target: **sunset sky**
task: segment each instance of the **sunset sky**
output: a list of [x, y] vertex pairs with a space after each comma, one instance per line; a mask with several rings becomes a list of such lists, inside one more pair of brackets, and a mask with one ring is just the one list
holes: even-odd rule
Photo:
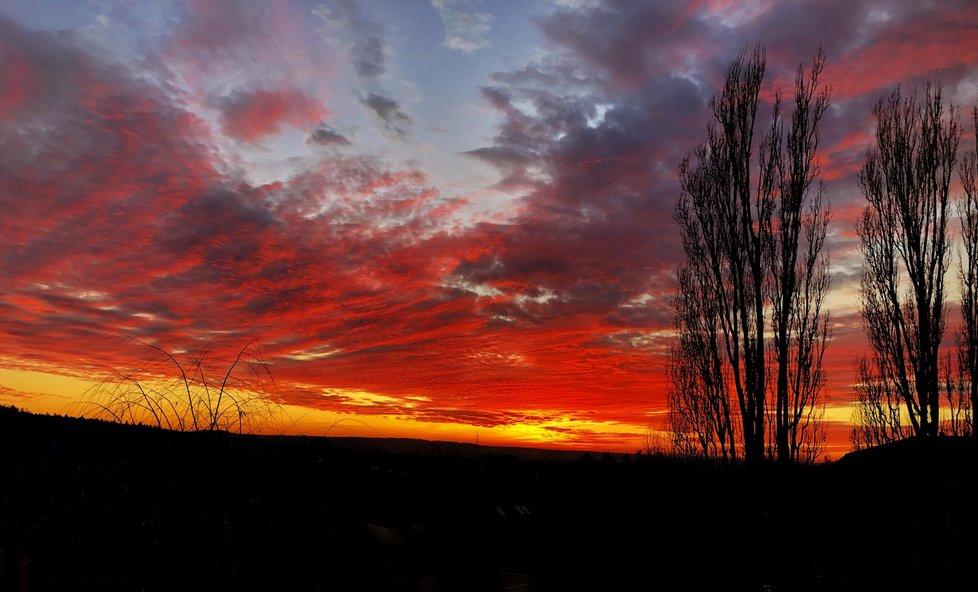
[[[820, 161], [833, 216], [830, 228], [832, 342], [828, 350], [830, 455], [846, 451], [852, 359], [866, 348], [857, 307], [859, 262], [854, 225], [863, 200], [855, 181], [874, 130], [871, 106], [899, 83], [910, 89], [937, 75], [948, 97], [968, 112], [978, 101], [978, 9], [973, 2], [536, 0], [119, 1], [109, 0], [0, 0], [0, 402], [58, 413], [108, 369], [133, 365], [143, 354], [125, 334], [174, 351], [207, 349], [225, 359], [256, 337], [276, 379], [275, 393], [298, 419], [294, 431], [333, 435], [377, 435], [634, 452], [645, 429], [665, 412], [664, 356], [672, 340], [670, 303], [682, 254], [671, 217], [678, 191], [677, 164], [705, 138], [709, 101], [735, 54], [758, 41], [767, 46], [766, 97], [779, 85], [789, 94], [794, 69], [823, 43], [833, 102], [823, 122]], [[970, 117], [964, 117], [963, 149], [975, 148]]]

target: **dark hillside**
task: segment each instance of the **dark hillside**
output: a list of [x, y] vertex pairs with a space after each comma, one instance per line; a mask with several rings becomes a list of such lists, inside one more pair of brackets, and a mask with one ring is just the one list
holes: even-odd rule
[[[904, 465], [951, 453], [913, 448], [855, 454], [833, 465], [785, 470], [769, 467], [720, 471], [711, 465], [642, 458], [558, 454], [548, 461], [542, 455], [442, 443], [232, 435], [224, 433], [180, 433], [76, 419], [32, 415], [3, 407], [0, 422], [0, 590], [163, 590], [186, 589], [348, 590], [547, 590], [674, 589], [677, 580], [689, 589], [762, 590], [858, 590], [917, 583], [926, 589], [955, 589], [968, 579], [974, 554], [975, 488], [962, 474], [974, 470], [974, 447], [954, 444], [954, 461], [923, 480], [906, 479]], [[902, 519], [902, 503], [936, 497], [938, 510], [924, 523]], [[769, 560], [760, 565], [746, 561], [754, 544], [768, 548]], [[906, 540], [929, 540], [928, 551], [906, 552]], [[753, 501], [760, 487], [764, 502]]]

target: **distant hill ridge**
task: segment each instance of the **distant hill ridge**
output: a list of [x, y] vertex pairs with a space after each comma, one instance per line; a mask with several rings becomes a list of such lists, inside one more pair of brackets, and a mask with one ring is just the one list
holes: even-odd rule
[[504, 446], [489, 446], [470, 443], [409, 438], [296, 435], [241, 434], [217, 431], [180, 432], [142, 425], [122, 424], [105, 420], [61, 415], [38, 414], [12, 406], [0, 405], [0, 431], [8, 433], [21, 433], [31, 439], [58, 434], [83, 434], [87, 432], [104, 436], [111, 434], [141, 434], [156, 433], [160, 438], [205, 437], [244, 442], [306, 441], [310, 445], [320, 445], [339, 450], [362, 450], [400, 454], [445, 455], [467, 458], [485, 455], [511, 455], [522, 460], [575, 461], [586, 455], [602, 454], [602, 451], [568, 450]]

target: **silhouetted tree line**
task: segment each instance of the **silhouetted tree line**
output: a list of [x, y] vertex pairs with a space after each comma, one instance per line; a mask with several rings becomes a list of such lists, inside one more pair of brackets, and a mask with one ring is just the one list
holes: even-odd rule
[[[677, 338], [668, 358], [669, 420], [674, 452], [729, 460], [815, 461], [826, 440], [822, 420], [825, 406], [823, 357], [830, 334], [829, 316], [823, 305], [829, 287], [828, 258], [823, 249], [831, 210], [818, 177], [819, 124], [829, 105], [830, 91], [820, 82], [826, 55], [820, 47], [808, 68], [798, 66], [789, 116], [784, 116], [781, 90], [775, 92], [771, 116], [758, 138], [758, 109], [766, 65], [764, 48], [742, 52], [729, 67], [723, 88], [711, 99], [707, 140], [680, 164], [681, 193], [674, 211], [687, 261], [678, 270], [679, 291], [673, 303]], [[851, 441], [856, 448], [912, 436], [973, 433], [971, 411], [978, 402], [978, 320], [975, 286], [978, 275], [978, 156], [970, 151], [956, 167], [965, 193], [959, 201], [963, 248], [959, 269], [963, 322], [957, 337], [957, 357], [942, 356], [940, 345], [946, 327], [945, 276], [950, 256], [950, 186], [961, 132], [956, 106], [945, 107], [939, 84], [928, 84], [922, 98], [902, 96], [899, 89], [875, 106], [876, 140], [859, 175], [859, 185], [868, 203], [858, 227], [865, 264], [861, 285], [861, 311], [872, 353], [854, 364], [858, 379]]]

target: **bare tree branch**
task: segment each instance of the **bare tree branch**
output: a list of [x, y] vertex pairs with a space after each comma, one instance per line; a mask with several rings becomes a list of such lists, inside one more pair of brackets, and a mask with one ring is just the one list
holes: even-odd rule
[[[83, 414], [123, 423], [145, 424], [184, 431], [217, 430], [244, 432], [268, 429], [286, 413], [273, 399], [270, 389], [275, 383], [253, 339], [239, 350], [234, 360], [217, 367], [212, 364], [209, 352], [186, 352], [183, 361], [161, 347], [133, 338], [129, 339], [154, 352], [156, 363], [151, 359], [147, 367], [125, 372], [112, 372], [113, 377], [106, 378], [84, 394], [77, 404]], [[219, 386], [212, 383], [207, 378], [220, 368], [223, 379]], [[176, 374], [176, 383], [171, 379]]]

